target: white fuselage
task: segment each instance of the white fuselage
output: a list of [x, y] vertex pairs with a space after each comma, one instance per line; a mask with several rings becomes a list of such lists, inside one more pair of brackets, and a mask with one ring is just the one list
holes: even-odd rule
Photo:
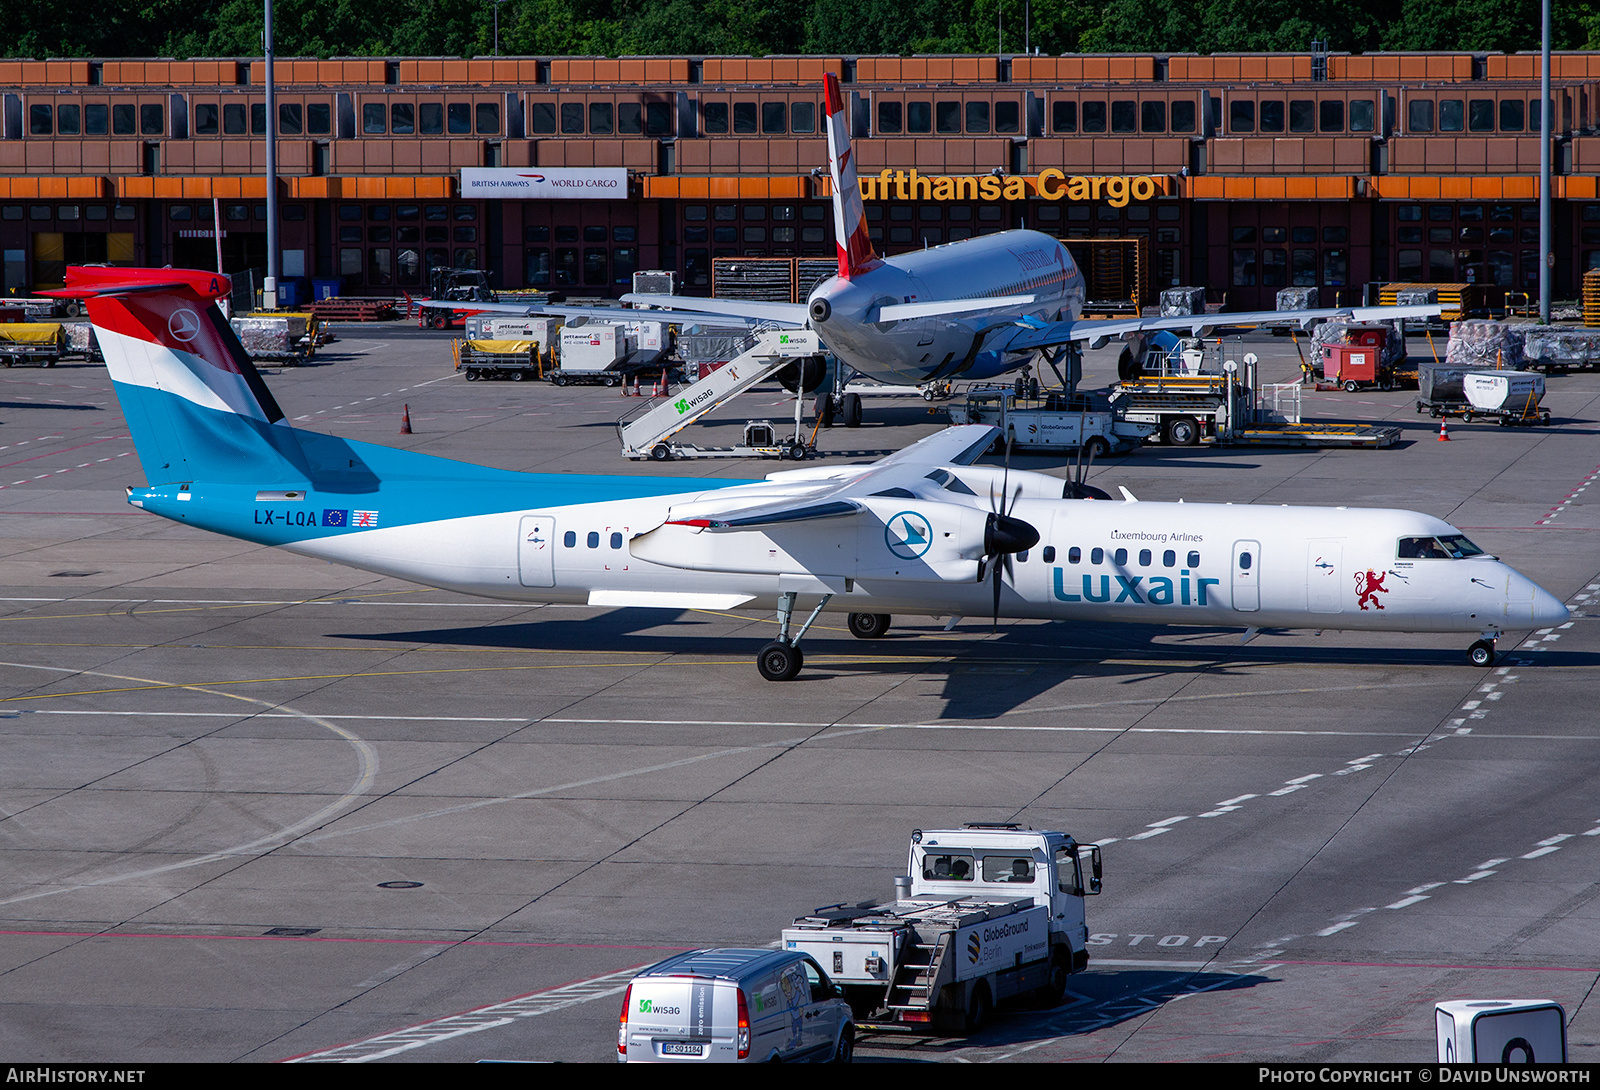
[[[773, 608], [784, 592], [795, 592], [806, 609], [829, 593], [828, 611], [988, 617], [993, 589], [978, 578], [985, 509], [946, 500], [935, 487], [911, 497], [866, 497], [866, 516], [798, 523], [768, 531], [728, 532], [662, 523], [698, 503], [772, 494], [773, 485], [755, 484], [704, 492], [475, 516], [291, 543], [291, 550], [431, 585], [502, 599], [615, 606]], [[1010, 512], [1040, 530], [1040, 544], [1018, 556], [999, 602], [1002, 617], [1192, 625], [1487, 633], [1563, 621], [1568, 614], [1558, 599], [1490, 555], [1456, 559], [1403, 559], [1397, 546], [1402, 539], [1459, 533], [1441, 520], [1411, 511], [1049, 499], [1023, 497]]]
[[[1008, 327], [1023, 319], [1078, 320], [1084, 301], [1084, 279], [1067, 249], [1053, 236], [1015, 229], [891, 257], [848, 280], [836, 277], [819, 284], [808, 297], [812, 325], [832, 353], [864, 375], [890, 383], [912, 383], [956, 377], [977, 379], [991, 377], [1017, 365], [987, 345], [992, 330]], [[1033, 295], [1033, 303], [885, 323], [876, 319], [880, 306], [943, 300], [953, 301]], [[827, 302], [827, 318], [817, 319], [817, 301]]]

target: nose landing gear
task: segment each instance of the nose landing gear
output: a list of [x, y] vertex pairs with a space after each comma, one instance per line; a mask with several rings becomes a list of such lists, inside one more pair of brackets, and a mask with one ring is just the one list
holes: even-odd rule
[[1496, 656], [1495, 646], [1495, 638], [1491, 635], [1477, 641], [1470, 646], [1467, 653], [1471, 665], [1479, 667], [1488, 667], [1494, 664]]

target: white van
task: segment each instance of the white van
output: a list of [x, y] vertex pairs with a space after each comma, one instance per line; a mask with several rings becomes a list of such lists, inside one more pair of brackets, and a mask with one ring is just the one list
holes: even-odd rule
[[853, 1056], [855, 1029], [849, 1003], [812, 958], [800, 952], [766, 949], [712, 949], [679, 954], [641, 972], [627, 987], [620, 1017], [617, 1042], [619, 1062], [768, 1062], [849, 1062]]

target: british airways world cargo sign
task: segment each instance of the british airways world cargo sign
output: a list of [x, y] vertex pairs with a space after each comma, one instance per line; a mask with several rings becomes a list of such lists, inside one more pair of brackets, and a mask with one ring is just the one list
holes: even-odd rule
[[628, 178], [626, 168], [462, 168], [460, 181], [461, 197], [481, 199], [626, 199], [628, 195]]

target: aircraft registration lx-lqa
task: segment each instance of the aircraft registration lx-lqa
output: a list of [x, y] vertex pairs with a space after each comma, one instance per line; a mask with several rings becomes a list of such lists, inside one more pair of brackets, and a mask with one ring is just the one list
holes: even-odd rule
[[760, 481], [688, 482], [679, 478], [519, 474], [292, 428], [214, 302], [231, 290], [226, 277], [180, 269], [70, 268], [62, 295], [84, 298], [149, 484], [127, 492], [135, 507], [204, 529], [416, 582], [493, 598], [622, 607], [777, 609], [781, 634], [757, 653], [762, 676], [785, 681], [801, 669], [800, 639], [821, 610], [850, 613], [850, 630], [865, 639], [883, 634], [893, 613], [1226, 626], [1472, 633], [1471, 662], [1486, 666], [1502, 629], [1559, 623], [1569, 615], [1559, 600], [1437, 518], [1409, 511], [1064, 499], [1074, 486], [1048, 475], [973, 465], [998, 433], [983, 426], [951, 427], [870, 465], [816, 467], [775, 473]]

